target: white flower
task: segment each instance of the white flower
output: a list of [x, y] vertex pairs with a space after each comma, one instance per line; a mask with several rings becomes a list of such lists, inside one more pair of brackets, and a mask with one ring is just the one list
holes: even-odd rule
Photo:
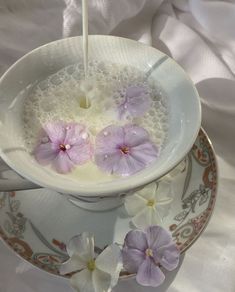
[[72, 238], [67, 246], [67, 251], [70, 257], [70, 259], [62, 265], [60, 269], [60, 273], [64, 275], [72, 272], [76, 272], [70, 279], [72, 287], [79, 292], [108, 292], [117, 284], [122, 266], [121, 252], [119, 247], [115, 244], [108, 246], [102, 253], [95, 257], [94, 246], [94, 236], [88, 232], [84, 232], [80, 235], [76, 236]]
[[170, 179], [165, 179], [160, 181], [152, 183], [146, 186], [142, 189], [138, 191], [134, 194], [125, 198], [125, 207], [128, 214], [133, 217], [131, 221], [136, 227], [141, 229], [153, 225], [159, 225], [162, 221], [163, 217], [165, 216], [169, 209], [169, 205], [173, 200], [173, 192]]

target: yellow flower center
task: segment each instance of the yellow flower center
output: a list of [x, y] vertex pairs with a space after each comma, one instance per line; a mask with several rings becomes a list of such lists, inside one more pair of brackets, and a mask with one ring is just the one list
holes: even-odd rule
[[60, 144], [59, 147], [60, 150], [65, 151], [66, 151], [66, 146], [64, 144]]
[[153, 257], [153, 253], [152, 249], [148, 248], [148, 250], [147, 248], [145, 252], [146, 256], [151, 257]]
[[121, 153], [124, 154], [128, 154], [130, 150], [129, 151], [129, 147], [125, 146], [121, 146], [120, 149]]
[[87, 267], [89, 271], [94, 271], [96, 267], [95, 262], [95, 260], [91, 259], [93, 260], [88, 261], [87, 263]]
[[147, 206], [152, 207], [155, 205], [156, 205], [156, 201], [153, 199], [151, 199], [147, 201]]

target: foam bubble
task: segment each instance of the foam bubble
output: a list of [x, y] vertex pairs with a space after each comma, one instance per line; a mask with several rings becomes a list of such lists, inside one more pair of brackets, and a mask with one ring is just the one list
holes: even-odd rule
[[[97, 62], [89, 62], [89, 81], [85, 84], [84, 77], [83, 64], [78, 64], [69, 66], [52, 75], [38, 83], [32, 90], [25, 101], [23, 122], [24, 126], [25, 142], [30, 153], [35, 146], [38, 134], [42, 126], [49, 122], [59, 120], [63, 120], [68, 122], [75, 121], [86, 125], [92, 139], [105, 127], [111, 124], [122, 125], [128, 122], [137, 124], [145, 128], [149, 133], [152, 140], [159, 148], [163, 147], [167, 137], [168, 123], [168, 108], [167, 99], [162, 90], [156, 82], [150, 79], [146, 80], [145, 74], [136, 68], [113, 64], [109, 64]], [[119, 120], [116, 110], [116, 104], [120, 103], [122, 99], [120, 94], [120, 90], [133, 85], [146, 87], [152, 99], [151, 109], [141, 118], [133, 118], [129, 117], [125, 120]], [[82, 100], [85, 96], [85, 90], [88, 90], [88, 96], [91, 105], [87, 110], [81, 107]]]

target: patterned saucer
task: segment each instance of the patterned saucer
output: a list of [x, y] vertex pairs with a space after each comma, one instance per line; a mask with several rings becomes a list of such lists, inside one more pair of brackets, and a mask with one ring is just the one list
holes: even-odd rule
[[[130, 230], [129, 218], [123, 206], [113, 210], [104, 212], [93, 212], [78, 208], [67, 200], [65, 196], [62, 196], [55, 192], [44, 189], [0, 193], [0, 235], [3, 241], [20, 256], [32, 264], [44, 270], [53, 274], [59, 275], [59, 267], [68, 257], [65, 250], [65, 245], [71, 237], [85, 231], [91, 231], [95, 236], [97, 245], [96, 249], [98, 253], [106, 246], [114, 242], [122, 244], [126, 233]], [[185, 166], [179, 174], [175, 176], [173, 182], [176, 195], [168, 214], [163, 221], [163, 226], [171, 232], [174, 240], [180, 249], [181, 253], [185, 252], [196, 240], [200, 235], [208, 223], [214, 207], [216, 197], [217, 183], [217, 168], [214, 151], [208, 138], [203, 130], [201, 130], [192, 149], [185, 159]]]

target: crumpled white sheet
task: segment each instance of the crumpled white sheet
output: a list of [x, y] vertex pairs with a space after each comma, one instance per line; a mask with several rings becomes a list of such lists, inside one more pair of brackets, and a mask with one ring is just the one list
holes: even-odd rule
[[[218, 157], [220, 172], [220, 182], [217, 202], [214, 214], [205, 232], [187, 253], [174, 281], [175, 273], [170, 274], [164, 286], [158, 289], [142, 288], [136, 285], [134, 280], [121, 282], [115, 289], [116, 292], [132, 291], [207, 292], [235, 292], [235, 194], [235, 157], [234, 153], [235, 145], [235, 80], [235, 5], [234, 0], [227, 1], [197, 0], [89, 0], [90, 24], [90, 34], [110, 34], [132, 38], [156, 47], [174, 58], [188, 73], [196, 85], [201, 97], [203, 113], [203, 126], [208, 133], [214, 145]], [[0, 0], [0, 75], [16, 60], [30, 50], [38, 46], [57, 39], [81, 34], [81, 0]], [[0, 292], [56, 292], [71, 291], [67, 282], [62, 279], [54, 277], [31, 267], [18, 258], [2, 244], [0, 244]]]

